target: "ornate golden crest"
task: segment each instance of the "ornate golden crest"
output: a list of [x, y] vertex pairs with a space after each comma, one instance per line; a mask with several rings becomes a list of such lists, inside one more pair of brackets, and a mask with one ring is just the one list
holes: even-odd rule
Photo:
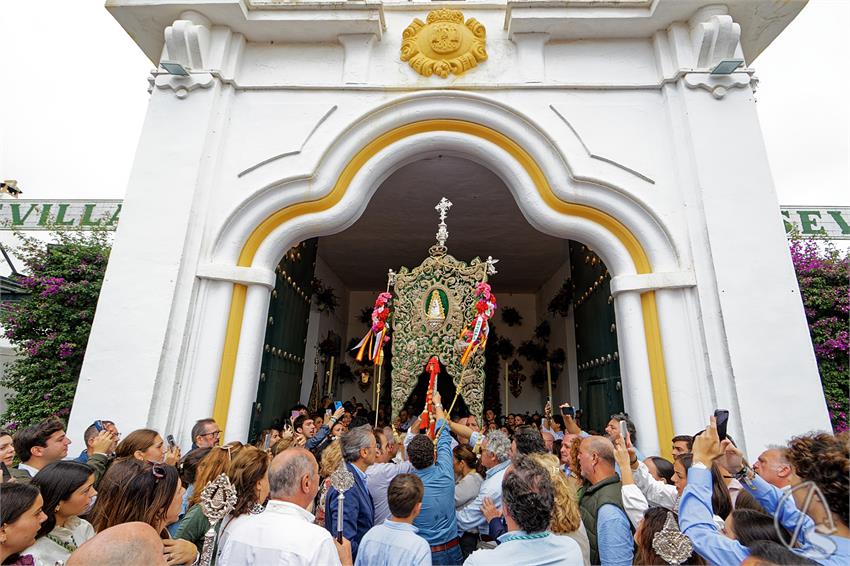
[[465, 22], [461, 10], [439, 9], [429, 12], [426, 24], [417, 18], [404, 30], [401, 51], [401, 61], [408, 61], [411, 67], [421, 75], [427, 77], [435, 74], [443, 78], [447, 77], [450, 72], [459, 75], [475, 67], [481, 62], [487, 59], [485, 44], [486, 31], [483, 25], [472, 17]]

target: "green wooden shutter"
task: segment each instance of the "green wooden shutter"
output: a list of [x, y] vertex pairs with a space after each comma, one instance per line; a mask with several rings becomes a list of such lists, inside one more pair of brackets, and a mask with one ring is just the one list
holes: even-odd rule
[[578, 379], [583, 428], [603, 433], [611, 414], [624, 411], [614, 306], [614, 302], [610, 292], [610, 276], [605, 266], [596, 254], [586, 246], [570, 241], [571, 276], [573, 284], [576, 345], [576, 357], [578, 368]]
[[279, 426], [289, 415], [285, 414], [291, 406], [298, 402], [300, 395], [305, 350], [318, 239], [314, 238], [301, 243], [289, 250], [276, 269], [276, 283], [271, 295], [262, 358], [260, 380], [256, 400], [254, 404], [250, 438], [255, 439], [262, 430], [274, 425]]

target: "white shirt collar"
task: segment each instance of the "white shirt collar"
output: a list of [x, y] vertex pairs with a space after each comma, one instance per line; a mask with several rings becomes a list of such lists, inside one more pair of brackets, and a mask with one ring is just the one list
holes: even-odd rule
[[39, 471], [39, 470], [28, 465], [24, 463], [19, 463], [18, 468], [27, 471], [33, 478]]
[[264, 513], [275, 513], [283, 515], [290, 515], [298, 517], [308, 522], [313, 523], [315, 522], [315, 516], [303, 508], [293, 503], [273, 499], [268, 501], [266, 508]]

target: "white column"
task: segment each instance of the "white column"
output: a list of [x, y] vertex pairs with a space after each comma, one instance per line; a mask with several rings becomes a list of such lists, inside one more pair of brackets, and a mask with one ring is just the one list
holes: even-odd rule
[[224, 438], [225, 442], [236, 440], [246, 442], [248, 437], [253, 404], [256, 399], [269, 303], [270, 291], [266, 286], [256, 284], [248, 287], [245, 304], [239, 345], [236, 360]]
[[196, 305], [192, 337], [187, 349], [185, 375], [186, 385], [181, 392], [178, 403], [179, 410], [175, 412], [173, 425], [171, 427], [181, 446], [187, 446], [191, 444], [190, 434], [191, 428], [198, 419], [211, 417], [213, 413], [229, 312], [234, 284], [227, 281], [205, 280], [201, 283], [202, 291]]
[[638, 445], [641, 451], [647, 455], [660, 453], [655, 409], [640, 294], [636, 292], [622, 292], [615, 297], [615, 313], [620, 361], [622, 388], [625, 408], [635, 425], [638, 435]]
[[[705, 344], [699, 331], [697, 300], [689, 301], [688, 298], [694, 294], [694, 289], [660, 289], [655, 292], [658, 312], [674, 433], [691, 435], [704, 428], [714, 409], [715, 403], [712, 399], [712, 389], [704, 358]], [[729, 432], [737, 438], [738, 433], [731, 422]]]
[[211, 88], [195, 90], [188, 98], [180, 99], [171, 91], [157, 89], [153, 91], [125, 197], [122, 212], [99, 300], [74, 401], [68, 432], [74, 441], [82, 443], [82, 432], [96, 419], [112, 419], [123, 432], [150, 426], [163, 427], [167, 418], [153, 414], [168, 415], [159, 408], [170, 406], [177, 377], [175, 367], [188, 326], [186, 318], [195, 282], [193, 263], [197, 260], [207, 201], [202, 192], [212, 190], [203, 179], [201, 171], [213, 132], [210, 123], [219, 102], [219, 86], [215, 83]]

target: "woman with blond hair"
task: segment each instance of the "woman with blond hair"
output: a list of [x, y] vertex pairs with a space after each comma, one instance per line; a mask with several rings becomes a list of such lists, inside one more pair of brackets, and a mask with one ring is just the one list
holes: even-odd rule
[[585, 566], [590, 565], [590, 550], [589, 541], [586, 530], [581, 520], [576, 492], [561, 469], [559, 458], [552, 454], [534, 453], [528, 456], [546, 470], [550, 475], [555, 493], [555, 502], [549, 529], [553, 534], [571, 537], [579, 545]]
[[245, 448], [241, 442], [236, 441], [220, 446], [214, 446], [198, 465], [195, 480], [195, 488], [188, 502], [190, 507], [180, 522], [175, 534], [175, 538], [193, 542], [200, 552], [203, 546], [204, 536], [210, 525], [199, 504], [204, 487], [227, 471], [235, 457]]
[[330, 489], [330, 476], [339, 466], [343, 464], [343, 459], [340, 441], [337, 439], [329, 443], [322, 452], [320, 464], [320, 473], [321, 487], [318, 493], [315, 505], [315, 510], [316, 524], [324, 526], [325, 512], [325, 503], [327, 491]]

